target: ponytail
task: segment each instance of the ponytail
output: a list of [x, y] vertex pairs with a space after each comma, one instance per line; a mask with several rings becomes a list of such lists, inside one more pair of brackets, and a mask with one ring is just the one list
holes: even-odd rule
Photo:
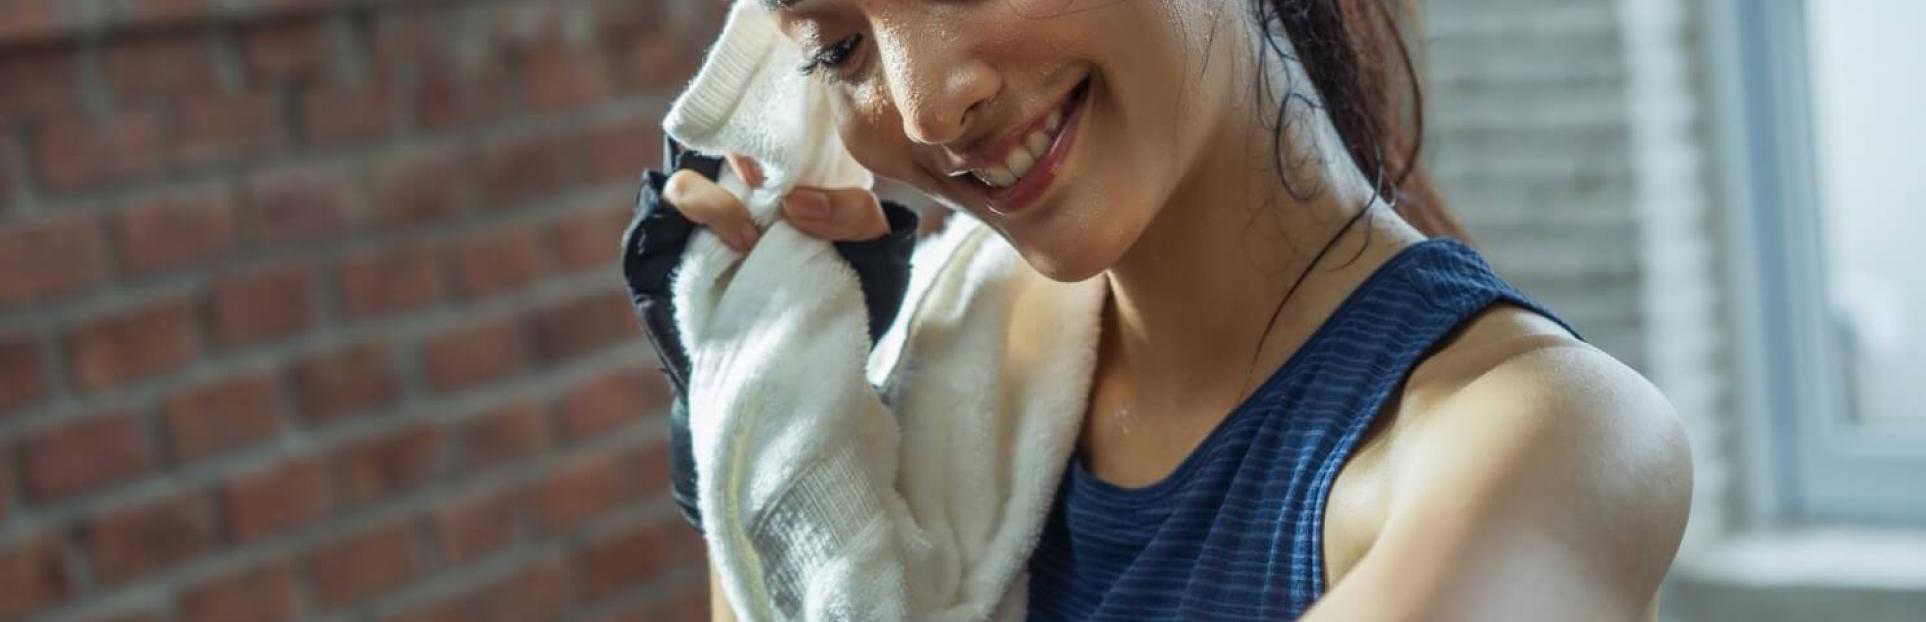
[[[1426, 235], [1469, 239], [1459, 222], [1446, 206], [1419, 160], [1424, 130], [1422, 86], [1395, 11], [1384, 4], [1385, 0], [1253, 0], [1253, 10], [1265, 35], [1275, 36], [1280, 28], [1290, 41], [1355, 165], [1371, 180], [1380, 196], [1392, 203], [1403, 218]], [[1283, 140], [1284, 127], [1279, 123], [1276, 139]], [[1404, 112], [1396, 108], [1400, 103], [1409, 106]]]

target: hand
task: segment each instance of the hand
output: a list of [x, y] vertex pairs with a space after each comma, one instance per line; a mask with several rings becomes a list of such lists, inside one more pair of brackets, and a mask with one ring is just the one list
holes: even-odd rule
[[[874, 239], [888, 233], [890, 229], [877, 197], [868, 190], [797, 188], [784, 198], [781, 210], [784, 219], [806, 234], [828, 241], [857, 241]], [[747, 253], [761, 236], [747, 209], [735, 196], [715, 182], [692, 170], [680, 170], [671, 175], [663, 190], [663, 197], [689, 220], [714, 232], [730, 247], [740, 253]], [[752, 188], [761, 187], [765, 180], [759, 165], [745, 156], [731, 155], [725, 159], [736, 175]]]

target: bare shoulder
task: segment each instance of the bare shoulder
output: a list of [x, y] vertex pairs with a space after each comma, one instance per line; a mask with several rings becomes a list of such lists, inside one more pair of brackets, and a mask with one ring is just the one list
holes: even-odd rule
[[[1596, 612], [1624, 612], [1626, 620], [1646, 609], [1672, 561], [1684, 529], [1691, 490], [1690, 458], [1682, 424], [1668, 400], [1646, 379], [1613, 357], [1571, 336], [1554, 322], [1519, 308], [1501, 306], [1488, 311], [1453, 335], [1411, 374], [1388, 436], [1392, 507], [1379, 541], [1380, 561], [1451, 560], [1436, 586], [1444, 591], [1502, 577], [1548, 587], [1543, 595]], [[1469, 567], [1489, 569], [1489, 574], [1462, 572]]]
[[1673, 406], [1649, 380], [1608, 354], [1572, 336], [1553, 321], [1523, 309], [1504, 304], [1485, 313], [1452, 336], [1412, 373], [1404, 396], [1410, 405], [1400, 418], [1405, 447], [1430, 459], [1477, 460], [1485, 468], [1563, 474], [1592, 481], [1583, 492], [1605, 496], [1592, 501], [1651, 503], [1656, 497], [1689, 497], [1690, 459], [1683, 427]]
[[[1519, 457], [1543, 468], [1606, 467], [1601, 476], [1616, 473], [1647, 475], [1675, 468], [1689, 471], [1683, 427], [1673, 406], [1651, 382], [1619, 360], [1573, 336], [1549, 319], [1516, 307], [1500, 305], [1462, 328], [1415, 370], [1407, 386], [1407, 397], [1425, 406], [1413, 425], [1424, 430], [1416, 440], [1438, 436], [1462, 442], [1466, 437], [1488, 438], [1490, 442], [1525, 443], [1538, 450]], [[1586, 458], [1611, 458], [1613, 464], [1583, 462]], [[1550, 449], [1582, 450], [1577, 454]]]

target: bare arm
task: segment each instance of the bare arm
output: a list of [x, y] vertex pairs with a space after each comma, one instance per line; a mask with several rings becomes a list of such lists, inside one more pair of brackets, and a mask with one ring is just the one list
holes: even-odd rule
[[1633, 620], [1647, 618], [1682, 535], [1690, 491], [1690, 462], [1683, 432], [1669, 404], [1645, 379], [1603, 354], [1584, 346], [1539, 349], [1499, 364], [1442, 403], [1415, 433], [1411, 455], [1400, 468], [1391, 513], [1375, 545], [1309, 614], [1305, 620]]
[[736, 622], [737, 619], [724, 594], [721, 580], [714, 567], [710, 565], [709, 576], [709, 591], [711, 607], [711, 622]]

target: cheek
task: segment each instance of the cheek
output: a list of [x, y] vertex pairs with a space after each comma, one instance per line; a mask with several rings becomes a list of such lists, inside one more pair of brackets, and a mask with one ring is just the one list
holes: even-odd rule
[[838, 133], [846, 148], [858, 163], [878, 175], [907, 183], [915, 171], [909, 141], [902, 135], [897, 117], [889, 108], [874, 97], [838, 96], [835, 108]]
[[861, 106], [849, 97], [839, 104], [837, 118], [838, 134], [852, 157], [865, 168], [880, 177], [916, 188], [933, 198], [957, 208], [942, 195], [940, 179], [923, 167], [916, 158], [916, 145], [903, 133], [900, 119], [888, 105]]

